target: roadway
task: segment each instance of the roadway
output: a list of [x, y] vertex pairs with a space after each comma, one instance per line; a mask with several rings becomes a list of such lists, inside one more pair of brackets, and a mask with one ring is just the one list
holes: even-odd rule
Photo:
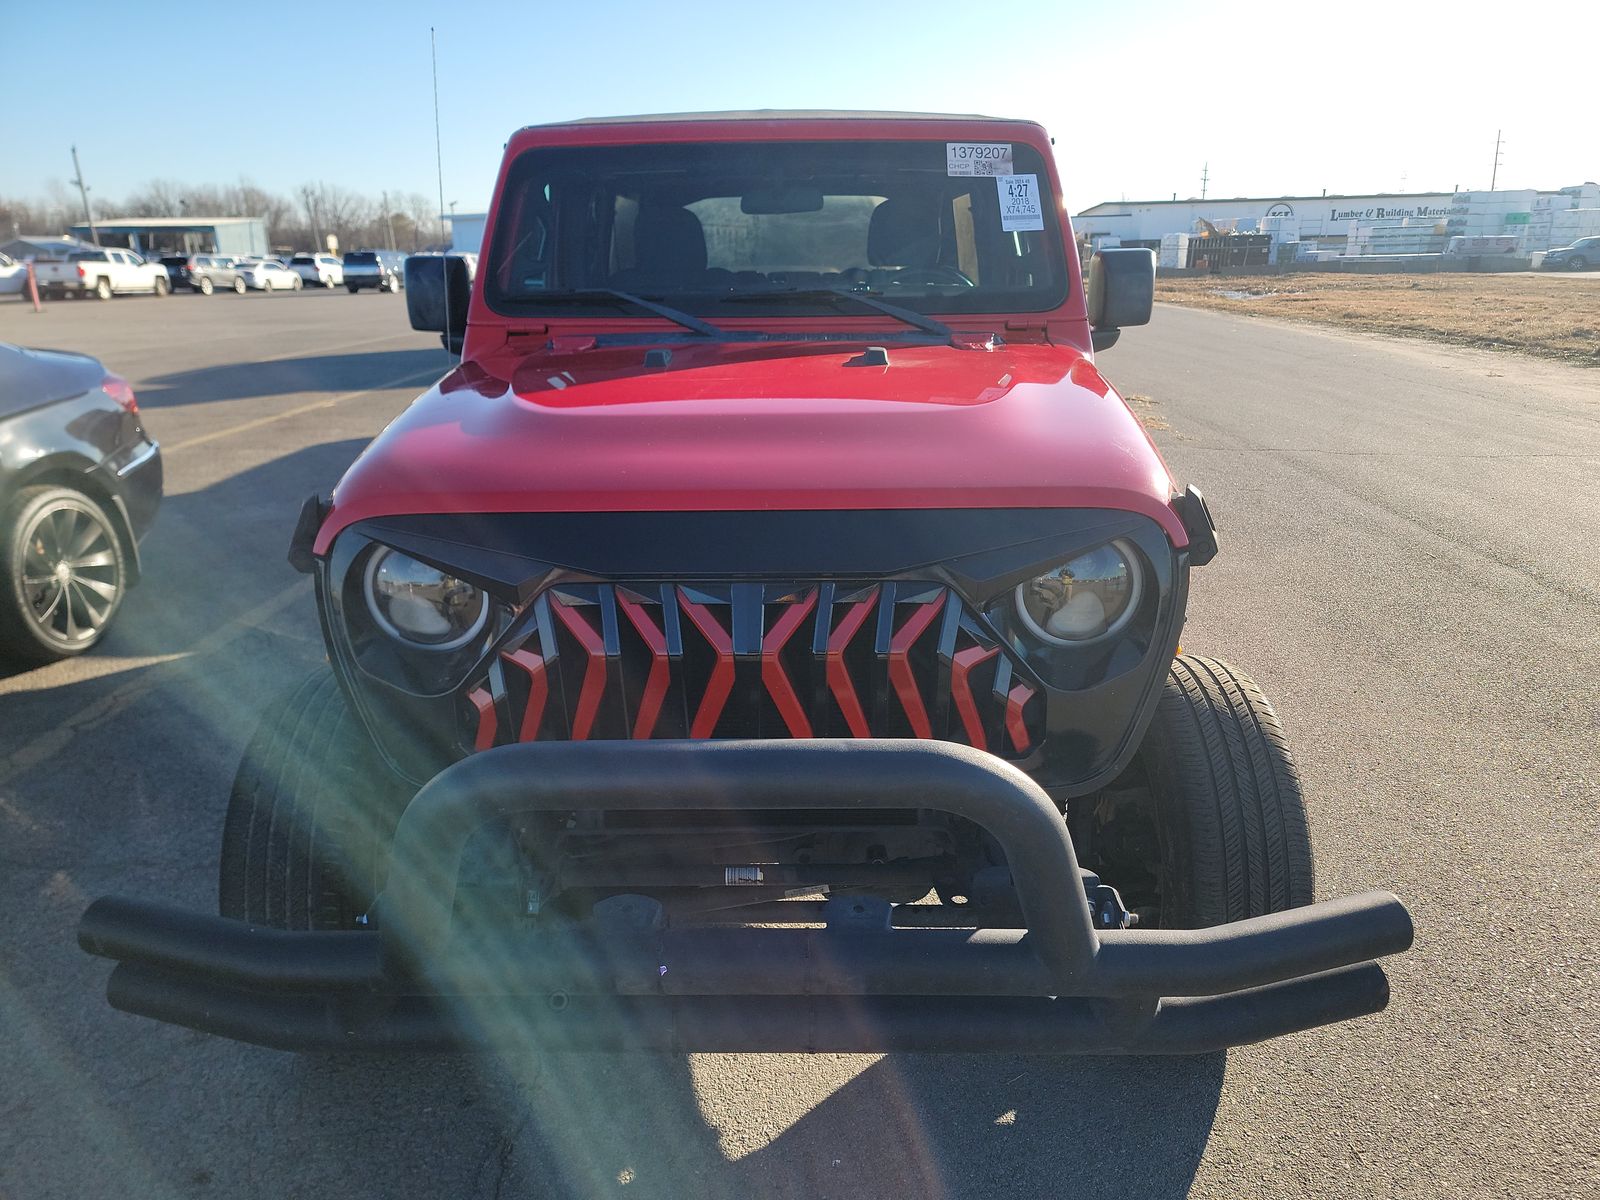
[[57, 303], [40, 315], [0, 302], [0, 340], [89, 351], [129, 378], [166, 456], [169, 498], [145, 547], [146, 575], [104, 647], [81, 660], [0, 679], [0, 1195], [34, 1197], [534, 1196], [1037, 1197], [1594, 1196], [1600, 1172], [1600, 1107], [1592, 1075], [1600, 1034], [1596, 928], [1600, 913], [1599, 539], [1600, 373], [1501, 355], [1394, 342], [1168, 307], [1103, 357], [1104, 369], [1138, 404], [1177, 477], [1204, 488], [1223, 527], [1223, 554], [1195, 577], [1185, 648], [1231, 658], [1261, 679], [1293, 738], [1310, 800], [1321, 896], [1390, 887], [1413, 908], [1419, 943], [1391, 966], [1395, 1001], [1383, 1016], [1194, 1061], [888, 1056], [544, 1056], [513, 1061], [314, 1059], [258, 1050], [114, 1014], [102, 1001], [106, 967], [76, 950], [72, 927], [88, 899], [111, 890], [211, 908], [222, 813], [240, 746], [269, 695], [323, 660], [309, 585], [283, 562], [287, 536], [303, 496], [328, 487], [363, 444], [447, 363], [434, 338], [405, 329], [402, 298], [340, 292]]

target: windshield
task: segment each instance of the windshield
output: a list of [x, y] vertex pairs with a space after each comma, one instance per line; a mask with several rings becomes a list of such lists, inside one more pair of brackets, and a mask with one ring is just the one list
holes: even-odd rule
[[833, 290], [862, 292], [920, 313], [1022, 312], [1054, 309], [1066, 296], [1067, 274], [1057, 212], [1041, 154], [1024, 144], [1008, 147], [1014, 174], [1003, 176], [952, 175], [946, 143], [844, 141], [643, 145], [538, 149], [525, 153], [511, 166], [491, 251], [487, 290], [490, 304], [501, 311], [596, 315], [609, 311], [593, 295], [609, 288], [660, 300], [700, 315], [748, 316], [838, 313]]

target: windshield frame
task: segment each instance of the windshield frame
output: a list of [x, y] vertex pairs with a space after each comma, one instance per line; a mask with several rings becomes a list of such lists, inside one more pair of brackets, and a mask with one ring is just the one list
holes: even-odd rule
[[[898, 308], [955, 325], [999, 327], [1007, 317], [1032, 317], [1030, 323], [1082, 319], [1080, 272], [1049, 143], [1037, 125], [976, 119], [976, 130], [941, 120], [915, 121], [726, 122], [692, 121], [673, 127], [673, 136], [626, 136], [627, 126], [539, 127], [513, 138], [503, 164], [484, 241], [484, 264], [474, 283], [475, 323], [488, 314], [511, 321], [606, 323], [636, 321], [604, 306], [585, 305], [576, 297], [595, 288], [573, 288], [574, 304], [561, 306], [562, 288], [531, 298], [509, 294], [497, 286], [496, 265], [509, 250], [506, 240], [515, 236], [508, 209], [531, 172], [549, 164], [549, 151], [580, 153], [617, 147], [681, 147], [686, 153], [731, 144], [923, 143], [937, 145], [963, 139], [1009, 141], [1038, 160], [1035, 169], [1042, 197], [1044, 252], [1053, 260], [1056, 277], [1050, 286], [1033, 289], [986, 289], [985, 302], [950, 303], [932, 290], [915, 295], [893, 295]], [[821, 301], [809, 308], [782, 301], [763, 312], [750, 302], [765, 288], [702, 291], [640, 287], [637, 294], [730, 327], [752, 326], [883, 325], [884, 317], [863, 304], [860, 311]], [[826, 286], [801, 291], [834, 291]]]

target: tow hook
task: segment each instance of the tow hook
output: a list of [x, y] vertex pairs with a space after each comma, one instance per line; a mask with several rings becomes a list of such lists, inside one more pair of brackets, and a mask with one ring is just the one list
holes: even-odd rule
[[1097, 874], [1083, 869], [1082, 877], [1094, 925], [1098, 929], [1125, 929], [1138, 925], [1138, 916], [1127, 909], [1115, 887], [1102, 883]]

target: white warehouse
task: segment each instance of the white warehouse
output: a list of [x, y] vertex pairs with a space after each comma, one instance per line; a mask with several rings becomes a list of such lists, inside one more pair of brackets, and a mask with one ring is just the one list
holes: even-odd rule
[[1102, 202], [1073, 217], [1076, 234], [1096, 245], [1143, 245], [1159, 251], [1163, 237], [1179, 234], [1232, 233], [1269, 233], [1277, 241], [1309, 243], [1331, 252], [1370, 244], [1370, 231], [1411, 231], [1424, 238], [1515, 236], [1520, 253], [1542, 251], [1600, 231], [1600, 187], [1591, 182], [1552, 191], [1512, 190], [1463, 192]]

